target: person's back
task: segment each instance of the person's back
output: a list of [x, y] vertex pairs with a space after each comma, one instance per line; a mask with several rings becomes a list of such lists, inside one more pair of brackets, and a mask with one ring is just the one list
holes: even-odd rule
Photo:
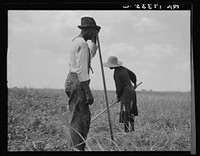
[[132, 76], [133, 77], [131, 80], [129, 75], [128, 69], [122, 66], [119, 67], [115, 68], [114, 75], [114, 77], [116, 85], [116, 91], [119, 96], [120, 100], [123, 101], [132, 100], [134, 97], [134, 92], [135, 92], [131, 83], [131, 81], [134, 83], [136, 82], [136, 77]]
[[132, 87], [131, 80], [130, 79], [126, 68], [122, 66], [118, 67], [115, 69], [114, 75], [119, 77], [121, 81], [123, 88], [131, 88]]

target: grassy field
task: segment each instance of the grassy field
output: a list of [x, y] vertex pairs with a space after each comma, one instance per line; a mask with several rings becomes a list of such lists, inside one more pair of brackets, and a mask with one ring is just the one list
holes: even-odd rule
[[[190, 92], [157, 92], [151, 91], [145, 92], [137, 91], [137, 101], [139, 116], [135, 118], [135, 131], [130, 133], [124, 133], [123, 124], [119, 124], [119, 103], [110, 108], [112, 125], [114, 136], [114, 143], [110, 138], [108, 119], [106, 113], [103, 114], [91, 123], [90, 129], [86, 143], [86, 151], [191, 151], [191, 101]], [[72, 151], [69, 145], [69, 134], [68, 130], [69, 120], [69, 112], [67, 108], [68, 99], [64, 91], [65, 90], [45, 89], [19, 88], [9, 88], [8, 93], [8, 151]], [[93, 117], [106, 107], [104, 97], [104, 91], [92, 91], [96, 102], [90, 106], [92, 117]], [[108, 91], [109, 104], [116, 99], [115, 91]]]

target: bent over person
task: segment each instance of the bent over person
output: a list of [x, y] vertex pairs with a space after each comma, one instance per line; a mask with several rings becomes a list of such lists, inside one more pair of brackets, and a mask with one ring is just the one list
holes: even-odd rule
[[[116, 89], [117, 99], [118, 102], [121, 101], [120, 114], [119, 121], [120, 123], [124, 123], [124, 130], [125, 132], [134, 131], [134, 116], [138, 116], [137, 101], [136, 94], [135, 90], [137, 86], [136, 85], [136, 81], [137, 81], [135, 73], [125, 67], [122, 66], [122, 62], [118, 61], [117, 57], [113, 56], [111, 56], [107, 59], [109, 60], [105, 63], [104, 64], [105, 67], [109, 67], [110, 69], [114, 69], [114, 77]], [[132, 82], [135, 85], [133, 86], [132, 87]]]
[[[85, 145], [84, 140], [86, 140], [90, 125], [90, 114], [89, 105], [93, 104], [94, 99], [89, 86], [90, 82], [90, 78], [89, 73], [91, 68], [90, 63], [91, 63], [91, 59], [95, 56], [97, 48], [98, 48], [96, 44], [97, 35], [101, 27], [96, 25], [95, 20], [91, 17], [81, 17], [81, 26], [77, 26], [81, 29], [81, 33], [72, 41], [72, 47], [70, 52], [70, 56], [69, 65], [70, 71], [65, 82], [65, 91], [69, 98], [69, 103], [68, 101], [70, 113], [70, 125], [69, 129], [70, 135], [70, 140], [71, 146], [79, 150], [84, 151]], [[91, 39], [91, 45], [89, 48], [87, 41]]]

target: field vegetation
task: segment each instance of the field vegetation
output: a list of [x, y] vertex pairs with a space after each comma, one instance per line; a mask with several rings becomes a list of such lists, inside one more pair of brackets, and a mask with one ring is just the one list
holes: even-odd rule
[[[171, 92], [137, 91], [137, 101], [139, 116], [135, 118], [135, 131], [130, 133], [124, 133], [123, 124], [119, 124], [119, 102], [110, 108], [111, 118], [114, 137], [114, 143], [110, 138], [109, 127], [107, 113], [105, 113], [91, 123], [90, 129], [86, 143], [86, 151], [191, 151], [191, 101], [190, 92]], [[70, 116], [67, 104], [68, 104], [68, 100], [67, 96], [63, 90], [49, 89], [36, 89], [23, 87], [25, 88], [8, 88], [8, 106], [7, 104], [8, 117], [7, 123], [8, 127], [8, 151], [73, 151], [74, 149], [69, 147], [69, 134], [68, 129]], [[90, 106], [91, 114], [92, 118], [106, 107], [103, 91], [92, 91], [96, 102]], [[116, 98], [115, 91], [108, 91], [109, 103], [112, 103]]]

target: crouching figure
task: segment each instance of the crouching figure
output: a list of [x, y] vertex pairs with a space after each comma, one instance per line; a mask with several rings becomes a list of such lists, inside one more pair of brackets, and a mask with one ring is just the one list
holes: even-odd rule
[[[134, 131], [134, 117], [139, 115], [138, 114], [137, 103], [136, 92], [135, 90], [137, 86], [136, 85], [136, 81], [137, 81], [135, 73], [125, 67], [122, 66], [122, 62], [118, 61], [118, 58], [114, 56], [110, 56], [107, 61], [108, 62], [104, 63], [104, 67], [107, 67], [111, 69], [114, 69], [114, 78], [116, 89], [117, 100], [118, 102], [120, 101], [121, 103], [119, 121], [120, 123], [124, 123], [124, 131], [127, 132]], [[132, 84], [133, 82], [134, 86]]]

